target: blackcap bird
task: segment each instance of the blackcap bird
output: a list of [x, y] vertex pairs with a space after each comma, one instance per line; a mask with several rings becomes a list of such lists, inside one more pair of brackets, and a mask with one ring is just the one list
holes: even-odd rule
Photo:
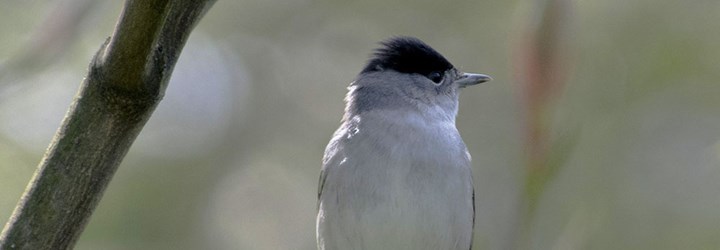
[[342, 250], [361, 249], [374, 250], [471, 249], [474, 221], [474, 193], [469, 153], [455, 125], [455, 120], [458, 110], [459, 89], [491, 80], [487, 75], [461, 72], [436, 51], [418, 39], [410, 37], [395, 37], [381, 43], [382, 47], [376, 50], [372, 58], [348, 88], [345, 112], [340, 126], [334, 134], [325, 151], [319, 184], [317, 224], [317, 243], [320, 250]]

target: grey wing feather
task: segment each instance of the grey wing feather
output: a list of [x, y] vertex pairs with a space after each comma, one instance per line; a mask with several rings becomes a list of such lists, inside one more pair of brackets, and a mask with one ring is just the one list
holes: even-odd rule
[[346, 125], [342, 124], [340, 129], [334, 133], [333, 137], [326, 148], [324, 154], [322, 162], [322, 166], [319, 179], [318, 186], [318, 195], [317, 208], [319, 209], [320, 202], [323, 190], [330, 166], [338, 163], [333, 163], [333, 158], [337, 157], [338, 150], [335, 150], [339, 143], [339, 138], [344, 138], [341, 135], [345, 130], [342, 128]]
[[318, 186], [318, 190], [317, 205], [317, 209], [319, 209], [321, 194], [322, 196], [323, 185], [324, 187], [326, 176], [327, 178], [327, 172], [325, 168], [323, 166], [323, 169], [321, 169]]
[[[472, 195], [472, 206], [473, 210], [472, 219], [472, 228], [471, 232], [474, 232], [475, 219], [476, 215], [475, 196], [475, 191], [473, 186]], [[473, 243], [474, 235], [471, 235], [470, 240], [470, 245], [469, 250], [473, 249], [472, 248]]]

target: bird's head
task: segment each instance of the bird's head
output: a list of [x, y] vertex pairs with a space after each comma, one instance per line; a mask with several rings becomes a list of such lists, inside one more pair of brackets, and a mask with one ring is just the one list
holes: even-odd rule
[[347, 99], [348, 103], [348, 112], [359, 113], [376, 109], [393, 109], [409, 107], [424, 109], [438, 107], [451, 113], [456, 113], [458, 98], [458, 89], [492, 80], [489, 76], [481, 74], [464, 73], [457, 69], [438, 52], [417, 38], [409, 37], [395, 37], [381, 43], [381, 47], [377, 49], [354, 83], [351, 84]]

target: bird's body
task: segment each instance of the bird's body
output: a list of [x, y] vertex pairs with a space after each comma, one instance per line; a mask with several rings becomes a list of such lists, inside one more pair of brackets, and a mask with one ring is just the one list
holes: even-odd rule
[[[457, 249], [467, 250], [471, 246], [474, 217], [474, 201], [470, 157], [455, 125], [458, 90], [457, 86], [441, 87], [444, 82], [419, 88], [407, 87], [426, 83], [426, 76], [377, 67], [379, 70], [364, 71], [349, 88], [346, 112], [341, 125], [326, 148], [319, 190], [319, 210], [317, 219], [318, 249], [418, 250]], [[463, 78], [453, 71], [448, 73], [448, 81]]]

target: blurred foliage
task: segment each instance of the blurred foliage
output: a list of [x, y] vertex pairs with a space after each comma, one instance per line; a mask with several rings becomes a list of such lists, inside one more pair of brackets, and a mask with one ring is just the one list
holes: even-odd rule
[[[120, 168], [76, 249], [315, 249], [314, 230], [317, 180], [322, 152], [342, 114], [345, 89], [365, 63], [376, 42], [393, 35], [413, 35], [425, 40], [463, 70], [491, 74], [495, 80], [462, 93], [458, 126], [473, 156], [478, 209], [474, 249], [501, 249], [515, 239], [515, 226], [526, 176], [522, 86], [513, 73], [515, 47], [528, 27], [539, 24], [537, 1], [366, 1], [345, 3], [334, 1], [219, 1], [199, 25], [187, 45], [164, 99]], [[527, 241], [530, 249], [720, 249], [720, 163], [720, 70], [719, 1], [615, 1], [573, 1], [568, 46], [556, 49], [572, 52], [564, 86], [553, 98], [553, 111], [546, 118], [550, 160], [563, 154], [561, 165], [539, 195]], [[93, 3], [81, 0], [50, 1], [6, 1], [0, 11], [0, 111], [0, 218], [8, 217], [66, 110], [92, 55], [111, 32], [122, 2]], [[38, 32], [54, 28], [63, 30], [47, 33], [73, 36], [53, 37]], [[48, 27], [64, 16], [72, 23]], [[45, 44], [61, 46], [48, 51], [33, 47]]]

